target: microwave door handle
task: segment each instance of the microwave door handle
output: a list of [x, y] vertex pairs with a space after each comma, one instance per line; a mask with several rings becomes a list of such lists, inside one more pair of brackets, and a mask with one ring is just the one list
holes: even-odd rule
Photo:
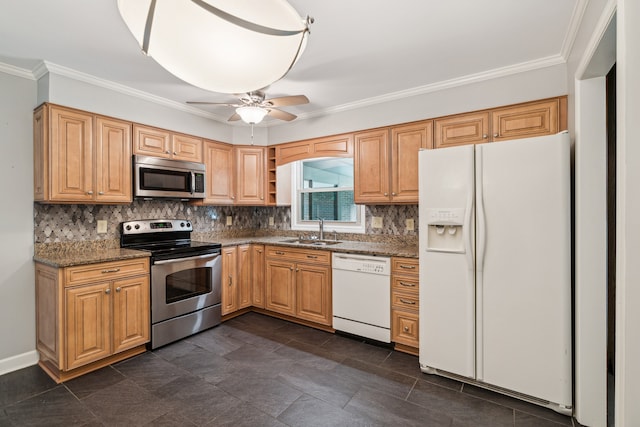
[[193, 196], [195, 192], [195, 173], [193, 172], [191, 172], [191, 191], [190, 191]]

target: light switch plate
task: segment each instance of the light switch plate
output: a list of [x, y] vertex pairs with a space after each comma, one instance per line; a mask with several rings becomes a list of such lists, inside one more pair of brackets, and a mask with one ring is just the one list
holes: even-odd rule
[[233, 217], [231, 216], [227, 216], [226, 219], [226, 224], [227, 226], [231, 226], [233, 223]]
[[382, 217], [374, 217], [376, 216], [372, 217], [372, 228], [382, 228]]
[[268, 222], [269, 226], [274, 226], [274, 217], [269, 217], [269, 218]]
[[107, 232], [107, 227], [108, 225], [107, 220], [98, 220], [97, 223], [97, 233], [100, 234], [106, 234]]
[[415, 227], [414, 219], [413, 218], [409, 218], [405, 220], [405, 227], [407, 231], [414, 231]]

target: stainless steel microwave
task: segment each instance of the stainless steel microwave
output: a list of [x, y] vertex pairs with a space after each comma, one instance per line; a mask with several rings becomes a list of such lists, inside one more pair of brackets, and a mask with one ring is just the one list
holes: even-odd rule
[[138, 198], [167, 198], [188, 199], [205, 198], [206, 169], [203, 163], [166, 159], [147, 156], [133, 155], [134, 183], [134, 196]]

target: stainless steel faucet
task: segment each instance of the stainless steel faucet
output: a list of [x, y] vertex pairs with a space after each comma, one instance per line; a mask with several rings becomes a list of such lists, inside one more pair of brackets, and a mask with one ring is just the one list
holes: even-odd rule
[[325, 219], [321, 218], [319, 220], [319, 238], [320, 240], [324, 240], [324, 220]]

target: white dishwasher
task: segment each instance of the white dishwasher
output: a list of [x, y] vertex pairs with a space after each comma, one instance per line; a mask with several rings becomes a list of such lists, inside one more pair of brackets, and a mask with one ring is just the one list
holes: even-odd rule
[[337, 330], [387, 343], [390, 343], [390, 258], [384, 257], [334, 253], [332, 257], [332, 276], [333, 328]]

